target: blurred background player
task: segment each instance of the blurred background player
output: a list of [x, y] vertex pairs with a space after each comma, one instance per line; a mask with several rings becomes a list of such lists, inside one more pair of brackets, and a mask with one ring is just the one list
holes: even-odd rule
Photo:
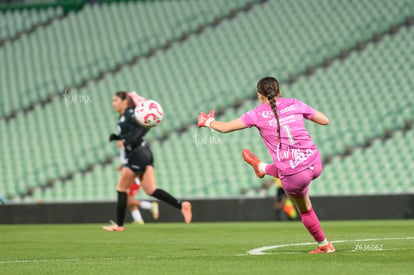
[[139, 208], [147, 210], [149, 210], [152, 214], [154, 220], [158, 220], [159, 216], [159, 206], [157, 202], [152, 202], [139, 200], [135, 200], [135, 196], [139, 193], [140, 187], [140, 183], [138, 178], [136, 178], [134, 183], [131, 186], [128, 191], [128, 200], [127, 204], [131, 212], [131, 215], [133, 219], [133, 223], [140, 224], [140, 225], [144, 224], [144, 221], [139, 210]]
[[122, 140], [124, 148], [126, 161], [122, 168], [117, 187], [117, 191], [118, 195], [116, 211], [117, 215], [116, 223], [102, 228], [107, 231], [124, 231], [124, 221], [128, 198], [127, 193], [128, 190], [134, 182], [136, 177], [140, 178], [141, 185], [145, 192], [147, 194], [165, 202], [180, 210], [184, 217], [185, 223], [191, 223], [192, 217], [191, 202], [178, 200], [163, 189], [157, 188], [155, 175], [153, 154], [145, 140], [143, 138], [150, 129], [140, 126], [135, 118], [135, 107], [141, 100], [146, 100], [134, 93], [129, 94], [123, 90], [114, 94], [112, 101], [113, 110], [120, 114], [118, 122], [119, 134], [111, 134], [109, 140]]
[[282, 187], [281, 182], [279, 178], [274, 177], [273, 181], [276, 186], [276, 190], [274, 206], [275, 214], [275, 219], [278, 221], [282, 221], [287, 219], [289, 220], [293, 220], [297, 218], [297, 212], [292, 202], [287, 196], [283, 188]]
[[[139, 194], [140, 188], [140, 182], [138, 176], [134, 182], [128, 190], [127, 194], [128, 196], [128, 200], [127, 205], [131, 212], [131, 214], [134, 223], [139, 224], [144, 224], [144, 221], [140, 212], [139, 209], [140, 208], [148, 210], [152, 213], [154, 220], [158, 220], [159, 216], [159, 206], [157, 202], [151, 202], [147, 201], [135, 200], [135, 196]], [[123, 165], [127, 163], [125, 156], [125, 152], [123, 146], [122, 140], [117, 140], [117, 144], [120, 149], [120, 158], [121, 166], [117, 170], [121, 171]]]
[[308, 253], [330, 253], [335, 251], [334, 246], [326, 239], [318, 218], [312, 206], [308, 192], [308, 187], [312, 180], [320, 176], [322, 172], [322, 162], [320, 154], [304, 125], [305, 118], [321, 125], [329, 125], [329, 120], [326, 115], [298, 100], [293, 98], [282, 98], [277, 79], [270, 77], [264, 77], [257, 84], [257, 95], [261, 104], [244, 114], [240, 118], [227, 122], [215, 121], [213, 109], [209, 114], [201, 113], [198, 117], [198, 127], [207, 127], [225, 133], [254, 126], [258, 129], [267, 149], [271, 155], [274, 163], [268, 164], [261, 162], [253, 153], [245, 148], [242, 153], [243, 157], [253, 168], [258, 177], [264, 177], [265, 174], [280, 177], [283, 188], [289, 197], [295, 204], [300, 213], [302, 222], [319, 246]]
[[294, 220], [297, 219], [297, 212], [294, 205], [287, 195], [282, 186], [278, 173], [271, 180], [264, 183], [264, 188], [268, 190], [275, 186], [276, 188], [274, 203], [275, 217], [276, 221]]

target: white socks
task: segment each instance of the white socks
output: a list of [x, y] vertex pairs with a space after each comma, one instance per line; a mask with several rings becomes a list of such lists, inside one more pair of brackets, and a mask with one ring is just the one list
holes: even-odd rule
[[327, 239], [322, 240], [324, 241], [318, 242], [318, 246], [324, 246], [328, 244], [329, 242], [328, 243]]
[[266, 166], [269, 164], [261, 162], [259, 164], [259, 171], [263, 173], [267, 173], [266, 172], [265, 169], [266, 171]]
[[[131, 211], [131, 216], [132, 214], [133, 219], [135, 222], [139, 222], [143, 221], [140, 211], [137, 209]], [[151, 209], [151, 202], [147, 201], [141, 201], [140, 208], [148, 210]]]
[[145, 209], [151, 209], [151, 203], [147, 201], [141, 201], [140, 208]]
[[131, 215], [132, 215], [134, 221], [139, 222], [143, 220], [139, 210], [138, 209], [134, 209], [136, 210], [131, 211]]

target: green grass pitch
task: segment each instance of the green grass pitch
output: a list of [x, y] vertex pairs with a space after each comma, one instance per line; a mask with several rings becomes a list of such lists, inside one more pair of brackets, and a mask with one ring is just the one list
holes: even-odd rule
[[126, 232], [104, 232], [99, 224], [35, 225], [0, 225], [0, 274], [257, 274], [356, 274], [414, 274], [414, 220], [389, 220], [385, 221], [322, 221], [322, 225], [329, 240], [333, 241], [337, 251], [331, 254], [309, 255], [308, 251], [317, 247], [300, 222], [195, 223], [191, 224], [171, 223], [148, 223], [142, 226], [126, 224]]

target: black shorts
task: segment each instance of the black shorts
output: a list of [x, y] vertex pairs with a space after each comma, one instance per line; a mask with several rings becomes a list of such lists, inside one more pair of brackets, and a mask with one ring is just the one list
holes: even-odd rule
[[151, 165], [149, 166], [153, 166], [153, 155], [149, 147], [147, 146], [137, 146], [135, 149], [130, 152], [126, 154], [126, 159], [127, 163], [122, 166], [130, 168], [137, 176], [138, 176], [143, 174], [145, 170], [146, 166]]
[[279, 187], [277, 189], [276, 196], [276, 200], [280, 202], [281, 200], [282, 202], [282, 199], [286, 197], [286, 194], [283, 188]]

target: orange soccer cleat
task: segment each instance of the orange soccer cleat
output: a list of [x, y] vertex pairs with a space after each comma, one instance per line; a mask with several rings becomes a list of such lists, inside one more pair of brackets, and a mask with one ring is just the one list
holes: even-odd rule
[[314, 250], [309, 252], [309, 254], [313, 254], [326, 253], [331, 253], [335, 252], [335, 248], [334, 247], [331, 243], [330, 241], [327, 245], [323, 246], [319, 246]]
[[245, 148], [242, 152], [242, 155], [245, 161], [250, 164], [253, 168], [257, 176], [257, 177], [262, 178], [265, 176], [265, 173], [260, 172], [259, 167], [260, 161], [257, 157], [257, 156], [253, 154], [250, 150], [246, 149]]
[[182, 206], [181, 211], [184, 217], [185, 221], [185, 223], [190, 223], [192, 219], [192, 210], [191, 203], [187, 201], [183, 201], [185, 202], [182, 202]]
[[123, 232], [126, 229], [122, 226], [118, 226], [115, 222], [111, 220], [110, 223], [112, 224], [109, 226], [103, 226], [102, 228], [103, 230], [112, 232], [115, 231]]

